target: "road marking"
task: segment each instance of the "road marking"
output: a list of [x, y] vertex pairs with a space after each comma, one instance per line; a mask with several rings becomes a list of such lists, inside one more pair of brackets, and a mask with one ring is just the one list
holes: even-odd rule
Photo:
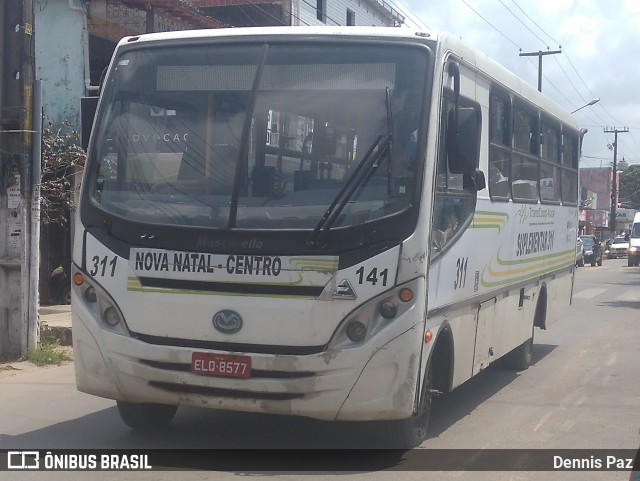
[[618, 296], [614, 300], [618, 301], [637, 302], [640, 301], [640, 291], [636, 290], [629, 290]]
[[577, 293], [573, 295], [573, 298], [581, 298], [585, 299], [592, 298], [601, 294], [607, 291], [607, 289], [603, 288], [589, 288], [591, 289], [586, 289]]
[[553, 411], [549, 411], [544, 415], [543, 415], [538, 424], [535, 426], [534, 431], [535, 432], [537, 432], [548, 419], [553, 415]]

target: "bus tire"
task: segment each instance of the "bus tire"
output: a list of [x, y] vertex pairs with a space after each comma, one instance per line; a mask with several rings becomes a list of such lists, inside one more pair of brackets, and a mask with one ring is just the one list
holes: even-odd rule
[[521, 371], [528, 369], [532, 363], [533, 341], [533, 332], [532, 337], [517, 347], [507, 355], [507, 367], [512, 370]]
[[396, 421], [389, 421], [385, 423], [387, 428], [384, 433], [384, 447], [391, 449], [412, 449], [422, 444], [427, 439], [427, 430], [431, 411], [433, 396], [433, 387], [432, 362], [428, 362], [418, 409], [416, 413], [407, 419]]
[[148, 431], [160, 428], [165, 426], [171, 422], [175, 415], [178, 407], [177, 405], [168, 405], [152, 403], [134, 403], [122, 401], [117, 401], [117, 407], [121, 418], [125, 424], [134, 430], [141, 431]]
[[532, 363], [532, 357], [535, 325], [543, 329], [545, 328], [546, 312], [546, 289], [542, 288], [536, 307], [531, 333], [531, 337], [506, 355], [506, 368], [513, 370], [520, 371], [528, 369]]

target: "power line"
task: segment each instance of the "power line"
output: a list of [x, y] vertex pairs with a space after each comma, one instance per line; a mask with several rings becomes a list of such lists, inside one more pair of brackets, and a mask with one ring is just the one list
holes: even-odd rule
[[[465, 0], [461, 0], [465, 5], [486, 23], [510, 43], [515, 46], [521, 51], [523, 50], [517, 43], [505, 34], [475, 9]], [[573, 64], [565, 51], [564, 52], [566, 58], [578, 77], [582, 82], [587, 90], [595, 97], [595, 96]], [[569, 105], [573, 105], [573, 102], [568, 99], [548, 78], [546, 75], [542, 77], [567, 101]], [[562, 73], [569, 81], [569, 82], [580, 98], [585, 98], [571, 80], [569, 76], [565, 70], [561, 68]], [[619, 124], [615, 117], [606, 109], [602, 103], [598, 103], [599, 107], [602, 108], [605, 113], [614, 120], [613, 124]], [[536, 23], [528, 16], [520, 6], [516, 4], [521, 11], [542, 31], [552, 40], [555, 40], [548, 34]], [[632, 133], [631, 137], [635, 144], [638, 145]], [[594, 113], [602, 121], [603, 119], [595, 111]], [[598, 127], [603, 127], [606, 122], [604, 122]], [[515, 14], [511, 11], [510, 11], [513, 16]]]
[[[428, 30], [432, 29], [427, 25], [401, 0], [388, 0], [387, 3], [394, 7], [403, 15], [411, 20], [417, 28]], [[398, 4], [402, 5], [406, 10], [404, 10], [398, 6]], [[404, 25], [408, 26], [405, 21]]]
[[[574, 89], [583, 102], [587, 103], [588, 102], [576, 86], [571, 78], [564, 69], [558, 59], [554, 58], [563, 74], [567, 79], [572, 88]], [[536, 22], [520, 7], [515, 0], [511, 0], [527, 19], [528, 19], [550, 39], [557, 44], [560, 44], [555, 40]], [[499, 0], [502, 5], [523, 25], [537, 38], [541, 41], [545, 42], [532, 30], [510, 9], [504, 4], [502, 0]], [[562, 51], [567, 59], [579, 78], [580, 78], [587, 89], [592, 95], [592, 97], [596, 97], [586, 84], [571, 61], [569, 59], [566, 51]]]
[[508, 41], [521, 51], [522, 51], [522, 48], [500, 30], [496, 27], [466, 2], [466, 0], [461, 0], [464, 4], [489, 25], [501, 35]]
[[[517, 43], [507, 36], [484, 17], [476, 10], [468, 4], [465, 0], [460, 0], [479, 17], [489, 25], [501, 35], [508, 41], [519, 49], [522, 53], [522, 49]], [[562, 96], [571, 104], [572, 102], [553, 84], [547, 77], [543, 75], [543, 78]], [[535, 69], [535, 63], [529, 57], [528, 59]]]
[[[564, 50], [564, 56], [575, 73], [592, 97], [596, 97], [596, 96], [576, 68], [565, 48]], [[512, 1], [520, 11], [550, 39], [558, 45], [561, 44], [545, 31], [538, 23], [533, 20], [515, 0]], [[599, 104], [599, 107], [616, 123], [620, 123], [606, 108], [603, 104]], [[575, 91], [584, 99], [584, 98], [580, 93], [571, 80], [568, 74], [563, 70], [564, 75], [570, 82]]]
[[257, 22], [248, 14], [245, 11], [242, 5], [238, 3], [238, 7], [243, 14], [254, 26], [258, 26]]
[[[525, 16], [530, 21], [548, 37], [554, 44], [558, 45], [559, 49], [561, 47], [560, 43], [555, 40], [538, 24], [521, 8], [515, 0], [511, 0], [516, 6]], [[545, 43], [547, 42], [542, 42]]]
[[282, 25], [286, 25], [283, 19], [279, 18], [275, 16], [269, 12], [263, 9], [259, 6], [251, 1], [252, 0], [248, 0], [246, 1], [256, 9], [266, 15], [276, 20]]
[[[507, 7], [502, 0], [499, 0], [499, 3], [520, 23], [528, 30], [539, 40], [544, 44], [547, 44], [547, 42], [541, 38], [527, 25], [516, 15], [514, 14], [512, 10]], [[548, 44], [546, 48], [549, 48]]]

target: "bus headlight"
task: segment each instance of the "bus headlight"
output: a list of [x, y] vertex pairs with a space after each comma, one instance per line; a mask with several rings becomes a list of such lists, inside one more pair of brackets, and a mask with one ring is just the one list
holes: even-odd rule
[[129, 334], [123, 315], [115, 302], [107, 292], [91, 277], [82, 271], [74, 264], [72, 267], [73, 272], [74, 286], [79, 295], [80, 299], [88, 309], [101, 327], [111, 332], [128, 336]]
[[122, 321], [118, 312], [113, 306], [109, 306], [103, 313], [103, 318], [105, 323], [113, 327], [119, 324]]
[[97, 301], [97, 295], [94, 287], [93, 286], [89, 286], [89, 287], [85, 289], [83, 293], [84, 295], [84, 299], [88, 302], [92, 303]]
[[351, 321], [347, 326], [347, 336], [354, 342], [359, 343], [363, 341], [366, 337], [367, 329], [365, 325], [358, 321]]
[[382, 304], [380, 308], [380, 313], [383, 317], [387, 319], [391, 319], [395, 317], [397, 313], [398, 309], [396, 305], [392, 302], [387, 301]]
[[385, 293], [366, 302], [348, 315], [336, 330], [329, 344], [330, 348], [353, 348], [365, 342], [390, 325], [398, 318], [414, 306], [414, 292], [417, 292], [419, 278], [400, 286], [396, 287]]

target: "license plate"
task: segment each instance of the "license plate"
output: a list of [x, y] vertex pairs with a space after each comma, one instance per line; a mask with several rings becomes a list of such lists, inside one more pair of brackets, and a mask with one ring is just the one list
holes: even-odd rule
[[220, 354], [215, 354], [200, 352], [195, 352], [192, 354], [191, 373], [209, 376], [222, 377], [247, 378], [251, 376], [251, 358], [248, 356]]

